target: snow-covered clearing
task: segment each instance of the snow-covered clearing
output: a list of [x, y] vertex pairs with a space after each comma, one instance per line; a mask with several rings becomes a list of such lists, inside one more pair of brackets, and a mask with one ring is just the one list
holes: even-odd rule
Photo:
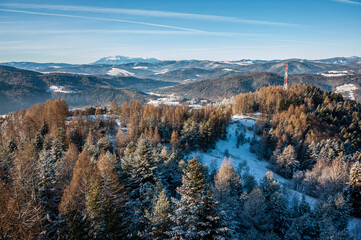
[[144, 66], [134, 66], [133, 69], [148, 69], [148, 67]]
[[170, 70], [166, 69], [164, 69], [158, 72], [153, 73], [156, 75], [164, 74], [168, 72]]
[[249, 65], [253, 64], [253, 61], [251, 60], [247, 61], [234, 61], [228, 62], [230, 61], [225, 61], [224, 63], [237, 65], [246, 66], [244, 65]]
[[329, 73], [321, 73], [322, 76], [329, 77], [335, 77], [344, 76], [348, 74], [337, 73], [335, 74]]
[[[243, 131], [246, 139], [252, 139], [254, 135], [254, 125], [256, 121], [256, 116], [240, 115], [236, 115], [232, 117], [232, 122], [227, 129], [227, 139], [218, 141], [214, 149], [206, 153], [197, 151], [198, 152], [193, 152], [188, 156], [189, 158], [194, 157], [201, 160], [203, 164], [208, 166], [212, 169], [219, 169], [225, 157], [231, 157], [234, 168], [237, 169], [241, 165], [246, 163], [246, 167], [243, 167], [244, 171], [249, 171], [250, 174], [254, 176], [257, 181], [260, 182], [267, 172], [271, 171], [268, 166], [270, 164], [264, 160], [259, 160], [255, 154], [250, 152], [250, 144], [248, 140], [242, 146], [241, 143], [237, 149], [237, 136]], [[284, 178], [275, 173], [274, 174], [275, 178], [288, 189], [291, 202], [295, 196], [300, 200], [302, 197], [302, 193], [291, 189], [292, 184], [290, 180]], [[315, 206], [318, 200], [306, 195], [306, 199], [311, 206]]]
[[50, 86], [48, 91], [50, 92], [59, 93], [77, 93], [74, 91], [70, 90], [66, 90], [64, 86], [60, 86], [52, 85]]
[[123, 69], [115, 68], [113, 68], [106, 73], [106, 74], [112, 76], [134, 76], [134, 73], [128, 71]]
[[357, 90], [357, 87], [353, 84], [346, 84], [336, 87], [336, 91], [335, 91], [336, 93], [347, 94], [347, 95], [351, 100], [355, 100], [355, 96], [353, 91]]
[[346, 71], [329, 71], [325, 73], [320, 73], [320, 75], [327, 77], [335, 77], [344, 76], [348, 74], [349, 72], [345, 70]]

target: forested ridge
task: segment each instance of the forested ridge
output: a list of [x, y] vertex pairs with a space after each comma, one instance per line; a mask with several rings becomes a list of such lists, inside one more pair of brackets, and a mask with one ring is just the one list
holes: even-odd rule
[[[65, 100], [50, 100], [0, 119], [0, 239], [352, 239], [347, 229], [351, 216], [360, 217], [361, 159], [361, 106], [354, 101], [343, 99], [341, 95], [322, 91], [318, 88], [294, 85], [287, 92], [280, 87], [264, 87], [257, 92], [238, 95], [232, 106], [208, 105], [199, 109], [190, 109], [186, 106], [163, 106], [143, 105], [136, 101], [124, 103], [113, 101], [110, 108], [90, 108], [70, 111]], [[251, 148], [260, 158], [269, 161], [273, 171], [292, 180], [294, 189], [319, 199], [317, 206], [311, 207], [304, 196], [300, 201], [289, 199], [286, 187], [278, 182], [271, 171], [258, 183], [252, 175], [242, 175], [225, 153], [226, 158], [219, 170], [212, 170], [197, 159], [187, 157], [193, 150], [208, 151], [213, 148], [218, 140], [224, 139], [233, 114], [244, 114], [261, 112], [256, 124], [255, 137], [251, 141]]]

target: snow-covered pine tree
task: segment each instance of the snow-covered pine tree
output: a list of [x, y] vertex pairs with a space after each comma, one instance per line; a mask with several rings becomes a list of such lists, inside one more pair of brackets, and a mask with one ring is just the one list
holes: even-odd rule
[[342, 230], [347, 229], [348, 223], [350, 219], [350, 208], [343, 195], [339, 194], [337, 194], [331, 205], [333, 209], [332, 216], [333, 225], [335, 226], [337, 230]]
[[136, 149], [133, 156], [133, 162], [134, 168], [133, 177], [139, 178], [138, 179], [140, 183], [145, 183], [150, 182], [154, 185], [156, 181], [154, 174], [154, 170], [156, 169], [156, 165], [152, 156], [150, 144], [144, 135], [141, 135], [137, 142]]
[[130, 148], [128, 154], [123, 157], [127, 160], [122, 160], [122, 168], [128, 176], [125, 182], [128, 193], [129, 191], [130, 199], [127, 204], [129, 211], [128, 218], [130, 233], [129, 237], [136, 237], [145, 238], [149, 236], [150, 232], [150, 225], [146, 218], [146, 212], [151, 208], [155, 184], [157, 180], [155, 175], [156, 165], [152, 155], [150, 145], [145, 135], [141, 135], [138, 140], [134, 152], [132, 152]]
[[353, 216], [357, 217], [361, 217], [361, 170], [361, 166], [360, 162], [356, 161], [353, 165], [350, 171], [349, 181], [348, 192], [348, 199], [350, 203], [352, 209], [351, 212]]
[[271, 197], [270, 201], [266, 203], [267, 207], [266, 208], [266, 212], [269, 216], [269, 220], [273, 225], [273, 231], [277, 233], [280, 236], [284, 236], [284, 235], [289, 227], [289, 223], [290, 221], [289, 217], [288, 202], [286, 197], [283, 193], [279, 192], [275, 192]]
[[89, 238], [94, 239], [104, 239], [106, 233], [105, 230], [105, 225], [106, 225], [104, 213], [105, 209], [105, 205], [106, 205], [104, 197], [101, 193], [101, 186], [97, 180], [94, 179], [89, 183], [87, 191], [85, 195], [86, 216], [89, 223]]
[[291, 178], [296, 170], [299, 166], [299, 162], [296, 158], [296, 153], [294, 148], [292, 145], [288, 145], [290, 146], [285, 147], [281, 154], [277, 156], [277, 159], [276, 163], [277, 167], [277, 171], [282, 175], [288, 178]]
[[[43, 210], [45, 215], [41, 225], [43, 230], [41, 236], [42, 239], [51, 239], [55, 237], [57, 230], [57, 224], [56, 220], [58, 213], [58, 205], [60, 201], [60, 193], [58, 180], [57, 167], [57, 160], [60, 161], [61, 154], [57, 151], [58, 147], [54, 146], [50, 151], [44, 150], [39, 154], [39, 160], [37, 168], [38, 174], [38, 195], [39, 203]], [[55, 158], [59, 157], [59, 159]]]
[[303, 169], [311, 169], [317, 161], [318, 155], [316, 147], [316, 144], [313, 140], [311, 143], [307, 145], [307, 148], [305, 152], [305, 156], [303, 156], [303, 161], [300, 167]]
[[170, 231], [171, 223], [170, 216], [171, 212], [171, 208], [169, 200], [167, 196], [166, 191], [163, 187], [159, 194], [156, 191], [157, 196], [154, 197], [153, 204], [152, 213], [151, 211], [150, 219], [152, 227], [151, 234], [152, 239], [160, 240], [161, 239], [165, 239], [168, 237], [166, 233], [166, 232]]
[[171, 239], [224, 239], [227, 234], [228, 230], [224, 227], [220, 218], [220, 214], [217, 208], [217, 204], [212, 197], [210, 192], [207, 187], [204, 178], [203, 167], [199, 161], [195, 159], [190, 159], [187, 166], [184, 170], [184, 174], [182, 180], [182, 186], [177, 189], [178, 194], [181, 196], [180, 200], [174, 199], [175, 208], [174, 213], [170, 216], [174, 224], [171, 231], [167, 233]]
[[239, 212], [234, 210], [239, 207], [239, 203], [240, 197], [242, 193], [242, 183], [240, 178], [236, 172], [233, 167], [231, 158], [227, 161], [226, 157], [214, 178], [214, 189], [215, 197], [219, 203], [219, 208], [225, 212], [224, 216], [231, 233], [233, 237], [238, 238], [237, 236], [239, 224]]
[[60, 145], [58, 141], [56, 140], [54, 140], [52, 145], [51, 152], [52, 155], [56, 163], [59, 164], [64, 154]]
[[316, 219], [311, 215], [307, 213], [293, 220], [291, 226], [287, 231], [284, 237], [284, 239], [289, 240], [299, 240], [310, 239], [308, 240], [314, 239], [318, 239], [320, 230], [319, 227], [318, 220]]
[[301, 216], [302, 216], [311, 212], [311, 208], [309, 204], [306, 200], [306, 198], [304, 194], [303, 193], [302, 199], [298, 207], [298, 215]]
[[113, 148], [111, 144], [108, 136], [105, 136], [100, 139], [99, 140], [97, 144], [100, 150], [103, 150], [105, 152], [109, 151], [112, 152]]
[[35, 139], [33, 145], [34, 143], [34, 147], [37, 152], [40, 152], [41, 151], [43, 147], [44, 139], [41, 134], [37, 134], [36, 138]]
[[275, 232], [280, 235], [284, 235], [286, 230], [288, 226], [289, 215], [288, 206], [288, 202], [286, 196], [282, 193], [280, 184], [274, 177], [273, 172], [267, 172], [260, 184], [261, 190], [265, 198], [266, 208], [266, 212], [269, 218], [269, 222], [273, 225], [272, 227]]
[[103, 239], [121, 239], [125, 237], [127, 233], [126, 229], [127, 224], [124, 219], [125, 219], [125, 214], [124, 210], [125, 202], [127, 197], [125, 191], [124, 186], [119, 183], [118, 176], [115, 169], [117, 162], [115, 154], [109, 152], [105, 153], [103, 152], [100, 156], [97, 162], [97, 167], [99, 171], [101, 184], [101, 190], [102, 198], [104, 199], [102, 208], [102, 212], [104, 224], [103, 226], [104, 230]]
[[200, 147], [203, 151], [207, 151], [206, 150], [214, 147], [215, 142], [215, 138], [212, 134], [212, 127], [211, 127], [209, 122], [204, 121], [200, 123], [199, 130], [200, 143]]
[[316, 216], [317, 216], [323, 230], [327, 231], [327, 229], [333, 229], [337, 232], [347, 229], [349, 218], [350, 220], [350, 208], [344, 198], [341, 194], [337, 194], [334, 198], [330, 198], [328, 202], [318, 205], [315, 211]]
[[263, 195], [266, 199], [268, 202], [270, 199], [272, 194], [276, 193], [274, 192], [279, 192], [281, 188], [279, 181], [277, 181], [274, 177], [273, 173], [270, 171], [269, 170], [263, 178], [260, 184], [260, 190], [262, 191]]
[[265, 199], [260, 189], [256, 186], [250, 194], [243, 193], [242, 199], [245, 203], [240, 205], [241, 209], [239, 209], [240, 213], [240, 217], [239, 219], [241, 232], [244, 233], [250, 229], [257, 229], [258, 231], [265, 232], [270, 229], [270, 225], [266, 213], [266, 206]]
[[199, 141], [198, 130], [199, 128], [197, 123], [194, 119], [190, 118], [184, 123], [184, 125], [181, 134], [182, 138], [188, 145], [191, 149], [194, 149], [199, 144], [198, 139]]
[[133, 167], [133, 156], [136, 149], [136, 142], [135, 144], [132, 140], [127, 146], [124, 151], [124, 155], [120, 160], [120, 168], [118, 165], [119, 171], [121, 168], [121, 172], [122, 172], [129, 175], [131, 174]]

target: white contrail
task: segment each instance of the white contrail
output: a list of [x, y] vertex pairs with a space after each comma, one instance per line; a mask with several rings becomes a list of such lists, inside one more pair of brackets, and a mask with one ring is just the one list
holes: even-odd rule
[[186, 13], [163, 11], [158, 11], [146, 10], [134, 9], [112, 8], [95, 7], [87, 6], [60, 5], [35, 4], [3, 3], [5, 4], [0, 4], [0, 6], [27, 9], [38, 9], [55, 10], [66, 11], [87, 12], [123, 14], [140, 16], [157, 17], [163, 17], [185, 19], [191, 19], [206, 20], [224, 22], [241, 23], [263, 25], [288, 26], [300, 26], [297, 24], [285, 23], [281, 22], [267, 21], [260, 20], [244, 19], [233, 17], [229, 17], [223, 16], [202, 14]]
[[52, 29], [41, 29], [43, 30], [35, 29], [15, 29], [17, 30], [11, 29], [0, 29], [0, 33], [9, 34], [39, 34], [82, 34], [86, 33], [103, 34], [114, 34], [118, 33], [137, 34], [165, 35], [194, 35], [192, 34], [223, 36], [238, 36], [249, 37], [266, 36], [270, 36], [270, 34], [243, 33], [229, 32], [196, 32], [186, 31], [164, 30], [143, 30], [121, 29], [70, 29], [72, 30], [65, 29], [61, 30], [57, 29], [56, 30]]
[[186, 31], [203, 33], [207, 33], [207, 31], [198, 30], [196, 29], [186, 28], [174, 26], [158, 24], [156, 24], [145, 22], [133, 21], [118, 19], [109, 18], [93, 17], [75, 15], [63, 14], [51, 13], [47, 13], [30, 11], [26, 11], [10, 9], [0, 9], [0, 11], [7, 12], [19, 13], [37, 15], [50, 16], [65, 17], [72, 18], [85, 19], [94, 20], [105, 21], [118, 22], [135, 24], [142, 25], [158, 27], [181, 30]]
[[361, 3], [359, 2], [348, 0], [335, 0], [333, 1], [344, 3], [356, 5], [361, 5]]

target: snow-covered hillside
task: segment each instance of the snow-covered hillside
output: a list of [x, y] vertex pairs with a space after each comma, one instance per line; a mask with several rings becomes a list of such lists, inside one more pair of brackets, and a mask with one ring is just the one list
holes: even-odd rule
[[113, 68], [107, 72], [107, 75], [114, 76], [123, 76], [127, 77], [130, 76], [134, 76], [134, 73], [128, 71], [123, 69], [115, 68]]
[[325, 73], [321, 73], [322, 76], [329, 77], [335, 77], [344, 76], [348, 74], [350, 72], [346, 71], [329, 71]]
[[[270, 171], [268, 162], [264, 160], [258, 160], [256, 155], [250, 152], [250, 144], [248, 140], [245, 144], [241, 145], [237, 148], [237, 137], [240, 132], [243, 131], [246, 139], [251, 139], [254, 135], [254, 125], [256, 121], [256, 117], [244, 115], [236, 115], [232, 117], [232, 122], [227, 129], [227, 139], [218, 141], [214, 150], [206, 153], [202, 152], [193, 152], [188, 156], [189, 158], [194, 157], [201, 160], [203, 164], [208, 166], [211, 170], [220, 168], [221, 164], [226, 156], [227, 158], [231, 157], [234, 168], [239, 170], [239, 166], [242, 166], [243, 172], [248, 170], [250, 174], [254, 176], [259, 183], [269, 170]], [[290, 180], [284, 178], [273, 172], [276, 179], [288, 190], [290, 203], [295, 198], [301, 199], [303, 194], [292, 189], [292, 184]], [[351, 218], [348, 229], [353, 236], [361, 236], [360, 229], [361, 223], [361, 219], [355, 218]], [[306, 195], [306, 201], [313, 207], [317, 206], [318, 200], [312, 197]]]
[[52, 85], [50, 86], [48, 91], [50, 92], [59, 93], [75, 93], [75, 91], [69, 90], [67, 90], [64, 86], [60, 86]]
[[133, 69], [148, 69], [148, 67], [144, 66], [134, 66]]
[[[241, 143], [237, 149], [237, 138], [239, 133], [243, 131], [246, 139], [252, 139], [254, 135], [254, 125], [256, 121], [255, 117], [244, 115], [236, 115], [232, 117], [232, 122], [227, 129], [227, 139], [218, 141], [214, 150], [206, 153], [202, 152], [194, 152], [189, 155], [189, 157], [194, 157], [200, 159], [202, 163], [212, 169], [219, 169], [224, 158], [225, 157], [231, 157], [234, 168], [237, 169], [243, 165], [243, 171], [249, 171], [250, 174], [254, 176], [259, 183], [269, 170], [270, 171], [268, 162], [264, 160], [258, 160], [256, 155], [250, 151], [250, 145], [249, 140], [241, 146]], [[291, 188], [292, 184], [290, 180], [284, 178], [275, 173], [274, 174], [275, 178], [281, 183], [289, 189], [290, 199], [291, 200], [295, 197], [301, 199], [302, 193], [296, 191]], [[317, 199], [307, 196], [306, 199], [312, 207], [317, 204]]]
[[354, 84], [344, 84], [344, 85], [336, 87], [336, 91], [334, 92], [339, 93], [340, 93], [344, 95], [347, 95], [351, 100], [355, 100], [355, 96], [354, 91], [358, 89], [357, 88]]

